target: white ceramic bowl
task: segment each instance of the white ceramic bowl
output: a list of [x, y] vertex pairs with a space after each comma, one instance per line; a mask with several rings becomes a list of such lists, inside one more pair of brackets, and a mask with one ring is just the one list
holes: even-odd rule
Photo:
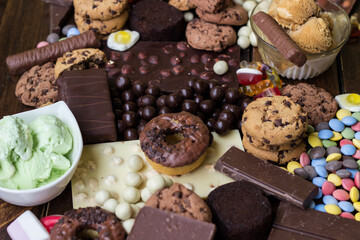
[[65, 188], [70, 181], [80, 160], [83, 148], [83, 142], [81, 133], [77, 122], [74, 116], [63, 100], [54, 104], [41, 108], [20, 113], [13, 115], [23, 119], [27, 124], [34, 120], [39, 116], [44, 115], [52, 115], [57, 117], [63, 121], [68, 126], [73, 138], [73, 149], [68, 153], [66, 155], [71, 162], [71, 168], [59, 178], [48, 184], [37, 188], [24, 190], [14, 190], [0, 187], [0, 198], [5, 201], [20, 206], [36, 206], [48, 202], [60, 194]]

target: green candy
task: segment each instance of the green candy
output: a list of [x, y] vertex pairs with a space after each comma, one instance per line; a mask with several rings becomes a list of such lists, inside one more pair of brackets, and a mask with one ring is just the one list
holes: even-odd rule
[[325, 148], [328, 148], [333, 146], [337, 146], [337, 143], [333, 141], [329, 140], [322, 140], [322, 143]]
[[315, 132], [315, 130], [313, 126], [309, 125], [307, 125], [307, 131], [305, 131], [309, 134], [313, 132]]
[[351, 115], [358, 121], [360, 121], [360, 112], [355, 112]]
[[341, 133], [344, 138], [347, 139], [353, 139], [355, 135], [355, 133], [350, 127], [346, 127]]
[[360, 160], [357, 160], [357, 162], [360, 168]]

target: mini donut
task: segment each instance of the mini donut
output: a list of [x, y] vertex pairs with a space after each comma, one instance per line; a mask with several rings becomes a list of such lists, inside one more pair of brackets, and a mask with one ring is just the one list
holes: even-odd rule
[[96, 231], [98, 234], [98, 239], [121, 240], [125, 240], [125, 230], [123, 229], [121, 221], [113, 214], [99, 207], [89, 207], [85, 208], [74, 209], [66, 212], [62, 218], [56, 223], [51, 231], [51, 240], [60, 240], [82, 239], [78, 236], [82, 231], [87, 229]]
[[153, 168], [158, 172], [170, 175], [181, 175], [189, 172], [197, 168], [201, 164], [205, 157], [207, 148], [210, 143], [210, 133], [208, 129], [201, 119], [187, 112], [182, 112], [178, 113], [172, 113], [164, 114], [154, 118], [149, 122], [145, 126], [139, 137], [142, 150], [145, 154], [148, 161]]

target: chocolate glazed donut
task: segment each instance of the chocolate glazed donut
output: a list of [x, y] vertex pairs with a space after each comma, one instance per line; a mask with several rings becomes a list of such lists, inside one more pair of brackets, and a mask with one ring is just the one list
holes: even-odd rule
[[79, 235], [83, 230], [90, 229], [95, 231], [98, 233], [98, 237], [95, 239], [120, 240], [125, 240], [125, 231], [122, 226], [121, 221], [113, 214], [99, 207], [88, 207], [84, 208], [74, 209], [66, 212], [63, 217], [56, 223], [51, 231], [51, 240], [63, 240], [82, 239]]
[[[187, 112], [181, 112], [179, 113], [170, 113], [161, 115], [153, 119], [148, 123], [146, 125], [140, 136], [141, 147], [144, 152], [150, 161], [160, 164], [165, 167], [175, 168], [189, 165], [198, 160], [201, 156], [205, 154], [206, 150], [210, 143], [210, 133], [208, 129], [201, 119]], [[175, 143], [168, 140], [169, 137], [177, 134], [181, 136]]]

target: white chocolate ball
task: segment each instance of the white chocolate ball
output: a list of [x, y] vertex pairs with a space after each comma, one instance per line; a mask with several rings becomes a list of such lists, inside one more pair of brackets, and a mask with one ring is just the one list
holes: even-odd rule
[[125, 185], [133, 187], [138, 187], [142, 182], [142, 178], [138, 173], [134, 172], [128, 172], [124, 177], [124, 181]]
[[244, 2], [242, 6], [243, 6], [243, 7], [247, 12], [251, 12], [256, 5], [257, 4], [256, 2], [251, 0], [248, 0]]
[[139, 206], [136, 204], [131, 204], [132, 212], [132, 216], [130, 217], [135, 218], [136, 218], [136, 217], [140, 210], [140, 206]]
[[149, 190], [148, 188], [145, 188], [141, 190], [141, 197], [142, 201], [146, 202], [151, 196], [152, 194]]
[[127, 187], [123, 192], [123, 198], [126, 202], [131, 203], [135, 203], [139, 201], [141, 196], [141, 195], [140, 191], [136, 188], [132, 187]]
[[110, 197], [110, 193], [106, 190], [99, 190], [95, 195], [95, 200], [99, 205], [103, 205], [105, 201], [109, 199]]
[[112, 213], [114, 213], [117, 205], [118, 205], [118, 201], [117, 200], [113, 198], [108, 198], [110, 199], [106, 200], [102, 207], [103, 209], [107, 210]]
[[127, 163], [130, 169], [137, 172], [138, 171], [142, 169], [144, 165], [143, 159], [138, 155], [134, 154], [135, 155], [131, 155], [130, 158], [129, 158]]
[[243, 26], [239, 29], [238, 34], [239, 38], [241, 36], [246, 36], [248, 37], [252, 31], [248, 26]]
[[115, 209], [115, 215], [121, 220], [126, 220], [130, 218], [132, 214], [132, 209], [129, 203], [124, 202], [119, 204], [118, 204]]
[[250, 46], [250, 42], [249, 38], [244, 36], [240, 36], [237, 41], [237, 44], [243, 49], [245, 49], [249, 47]]
[[123, 222], [122, 223], [123, 227], [127, 234], [129, 234], [131, 231], [135, 221], [135, 219], [131, 218], [132, 219], [128, 219]]
[[194, 18], [194, 14], [191, 12], [185, 12], [184, 14], [184, 18], [185, 22], [191, 22]]
[[220, 60], [221, 61], [217, 61], [214, 65], [213, 68], [214, 72], [218, 75], [222, 75], [226, 73], [228, 70], [228, 65], [226, 61]]
[[249, 37], [250, 42], [253, 47], [257, 47], [257, 39], [254, 33], [255, 32], [251, 32], [250, 36]]
[[164, 188], [166, 185], [164, 178], [160, 175], [156, 175], [152, 177], [147, 181], [146, 185], [148, 189], [151, 193], [153, 193], [158, 190]]

